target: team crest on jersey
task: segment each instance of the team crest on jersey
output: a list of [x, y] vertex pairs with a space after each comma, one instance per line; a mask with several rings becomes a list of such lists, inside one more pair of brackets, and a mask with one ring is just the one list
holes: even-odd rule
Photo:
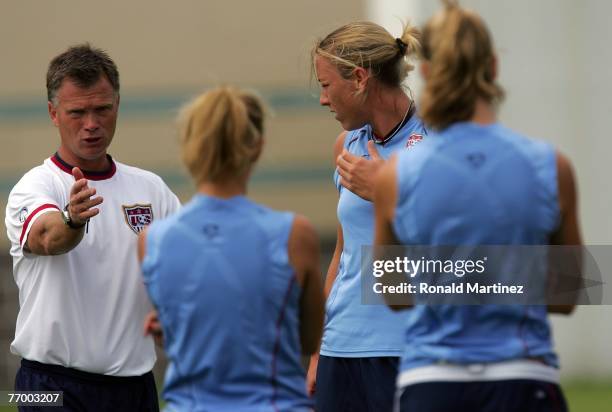
[[123, 210], [125, 219], [128, 225], [136, 234], [140, 233], [143, 229], [153, 221], [153, 213], [151, 204], [147, 205], [134, 204], [129, 206], [122, 205]]
[[423, 135], [421, 134], [412, 133], [409, 137], [406, 144], [406, 148], [411, 149], [415, 144], [419, 142], [423, 139]]

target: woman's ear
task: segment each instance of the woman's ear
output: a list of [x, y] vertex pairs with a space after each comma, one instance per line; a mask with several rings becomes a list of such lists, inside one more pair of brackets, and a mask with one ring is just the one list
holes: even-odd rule
[[263, 150], [265, 143], [265, 138], [262, 136], [258, 141], [255, 148], [252, 159], [252, 164], [255, 164], [259, 159], [263, 151]]
[[353, 79], [357, 93], [361, 93], [365, 92], [370, 75], [369, 71], [362, 67], [356, 67], [353, 72]]
[[498, 60], [497, 55], [493, 55], [492, 61], [491, 64], [491, 68], [492, 80], [496, 80], [498, 75]]
[[429, 68], [429, 63], [426, 61], [422, 61], [420, 64], [420, 73], [423, 79], [426, 80], [428, 79], [430, 67]]

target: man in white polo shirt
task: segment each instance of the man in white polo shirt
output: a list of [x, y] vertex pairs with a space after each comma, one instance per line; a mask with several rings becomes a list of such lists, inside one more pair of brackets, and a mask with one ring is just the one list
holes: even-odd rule
[[10, 193], [5, 220], [13, 258], [14, 277], [19, 289], [20, 309], [11, 351], [23, 358], [15, 383], [16, 390], [63, 391], [64, 410], [109, 411], [158, 411], [157, 395], [151, 370], [155, 361], [153, 340], [142, 333], [143, 321], [150, 307], [142, 281], [136, 255], [137, 234], [153, 220], [166, 216], [179, 208], [179, 201], [160, 178], [152, 173], [116, 162], [107, 152], [115, 131], [119, 102], [119, 76], [116, 65], [105, 52], [85, 44], [73, 47], [51, 60], [47, 75], [48, 111], [52, 121], [59, 131], [61, 142], [56, 153], [23, 176]]

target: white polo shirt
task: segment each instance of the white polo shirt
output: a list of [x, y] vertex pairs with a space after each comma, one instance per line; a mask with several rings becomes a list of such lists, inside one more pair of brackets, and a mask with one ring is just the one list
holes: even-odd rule
[[70, 253], [54, 256], [40, 256], [25, 252], [23, 248], [30, 230], [36, 220], [45, 213], [61, 210], [69, 201], [70, 189], [75, 182], [70, 167], [55, 155], [25, 174], [9, 194], [5, 220], [13, 258], [13, 273], [19, 292], [20, 309], [17, 320], [15, 338], [11, 345], [11, 352], [29, 360], [58, 365], [94, 373], [118, 376], [132, 376], [141, 375], [151, 370], [156, 360], [152, 338], [143, 336], [143, 321], [151, 306], [145, 290], [137, 257], [137, 233], [154, 219], [162, 218], [177, 210], [180, 204], [177, 198], [160, 178], [153, 173], [112, 161], [112, 168], [106, 173], [86, 175], [90, 187], [96, 188], [97, 194], [103, 198], [99, 214], [91, 219], [81, 242]]

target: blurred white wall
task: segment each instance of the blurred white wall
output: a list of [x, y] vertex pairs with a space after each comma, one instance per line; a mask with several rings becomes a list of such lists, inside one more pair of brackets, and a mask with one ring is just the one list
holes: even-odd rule
[[[500, 118], [506, 125], [525, 134], [552, 142], [573, 161], [578, 182], [580, 203], [580, 217], [585, 244], [612, 244], [612, 193], [610, 181], [610, 154], [612, 150], [608, 121], [612, 115], [612, 80], [609, 75], [612, 64], [612, 29], [608, 21], [612, 11], [612, 3], [605, 0], [517, 0], [510, 2], [499, 0], [462, 0], [461, 5], [476, 11], [485, 19], [493, 36], [500, 62], [500, 81], [508, 95], [501, 109]], [[555, 335], [562, 364], [563, 378], [612, 376], [612, 355], [608, 349], [612, 340], [612, 306], [587, 307], [582, 306], [571, 318], [554, 318]], [[441, 6], [442, 2], [427, 0], [369, 0], [365, 9], [368, 18], [383, 25], [395, 35], [399, 35], [401, 28], [399, 21], [408, 19], [420, 26]], [[409, 85], [418, 92], [421, 82], [411, 78]]]

